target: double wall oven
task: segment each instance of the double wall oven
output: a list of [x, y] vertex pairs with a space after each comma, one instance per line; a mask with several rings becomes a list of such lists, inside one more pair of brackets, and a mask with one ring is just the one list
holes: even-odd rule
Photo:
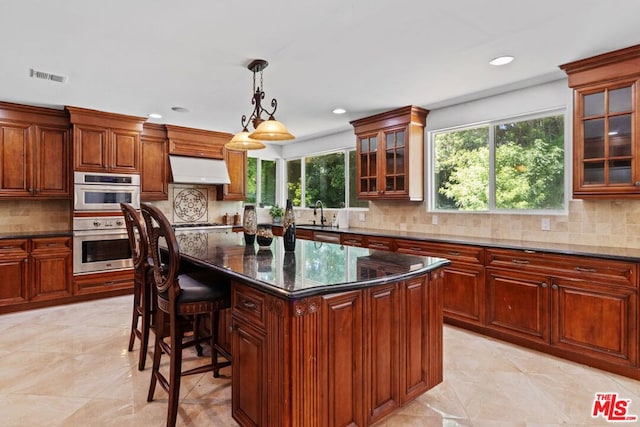
[[106, 272], [131, 268], [133, 267], [129, 242], [126, 227], [120, 206], [121, 202], [132, 204], [138, 210], [140, 205], [140, 176], [132, 174], [117, 174], [74, 172], [74, 203], [73, 234], [74, 254], [73, 267], [74, 275]]

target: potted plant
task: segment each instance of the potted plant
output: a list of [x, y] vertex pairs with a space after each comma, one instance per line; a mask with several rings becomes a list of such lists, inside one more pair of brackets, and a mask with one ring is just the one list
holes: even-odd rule
[[273, 219], [273, 223], [278, 225], [281, 221], [281, 219], [284, 214], [284, 209], [280, 206], [278, 204], [274, 204], [269, 210], [269, 214]]

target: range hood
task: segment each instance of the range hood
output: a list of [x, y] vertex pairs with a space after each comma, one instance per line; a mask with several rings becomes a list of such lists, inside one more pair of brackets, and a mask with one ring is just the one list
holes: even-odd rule
[[226, 163], [222, 160], [203, 158], [179, 156], [169, 155], [174, 184], [175, 183], [184, 184], [230, 184], [230, 180]]

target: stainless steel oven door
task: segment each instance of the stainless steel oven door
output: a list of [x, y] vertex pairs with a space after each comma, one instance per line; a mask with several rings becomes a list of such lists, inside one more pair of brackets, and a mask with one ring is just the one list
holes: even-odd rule
[[121, 211], [120, 203], [129, 203], [139, 210], [140, 206], [140, 186], [101, 185], [79, 184], [75, 184], [74, 189], [74, 211]]
[[73, 270], [74, 274], [96, 273], [133, 268], [133, 262], [131, 256], [131, 251], [126, 230], [91, 230], [89, 231], [74, 231], [73, 244]]

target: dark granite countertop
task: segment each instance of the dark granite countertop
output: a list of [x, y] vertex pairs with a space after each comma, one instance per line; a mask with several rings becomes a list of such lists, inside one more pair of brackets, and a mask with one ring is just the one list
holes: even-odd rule
[[350, 233], [371, 236], [398, 238], [427, 242], [464, 244], [495, 248], [511, 249], [533, 251], [570, 255], [587, 256], [608, 259], [613, 259], [636, 262], [640, 262], [640, 249], [617, 247], [594, 246], [563, 243], [541, 242], [475, 237], [469, 237], [424, 233], [412, 231], [397, 231], [366, 228], [338, 228], [310, 226], [301, 224], [295, 226], [298, 228], [337, 233]]
[[285, 253], [282, 238], [276, 236], [268, 248], [263, 249], [255, 245], [244, 245], [243, 233], [219, 233], [214, 231], [199, 233], [176, 233], [182, 256], [188, 260], [221, 272], [261, 290], [278, 296], [292, 299], [356, 289], [398, 281], [418, 276], [449, 263], [446, 259], [411, 255], [297, 239], [295, 252]]
[[71, 237], [74, 233], [70, 230], [68, 231], [36, 231], [14, 232], [0, 231], [0, 239], [21, 239], [36, 238], [59, 237]]

